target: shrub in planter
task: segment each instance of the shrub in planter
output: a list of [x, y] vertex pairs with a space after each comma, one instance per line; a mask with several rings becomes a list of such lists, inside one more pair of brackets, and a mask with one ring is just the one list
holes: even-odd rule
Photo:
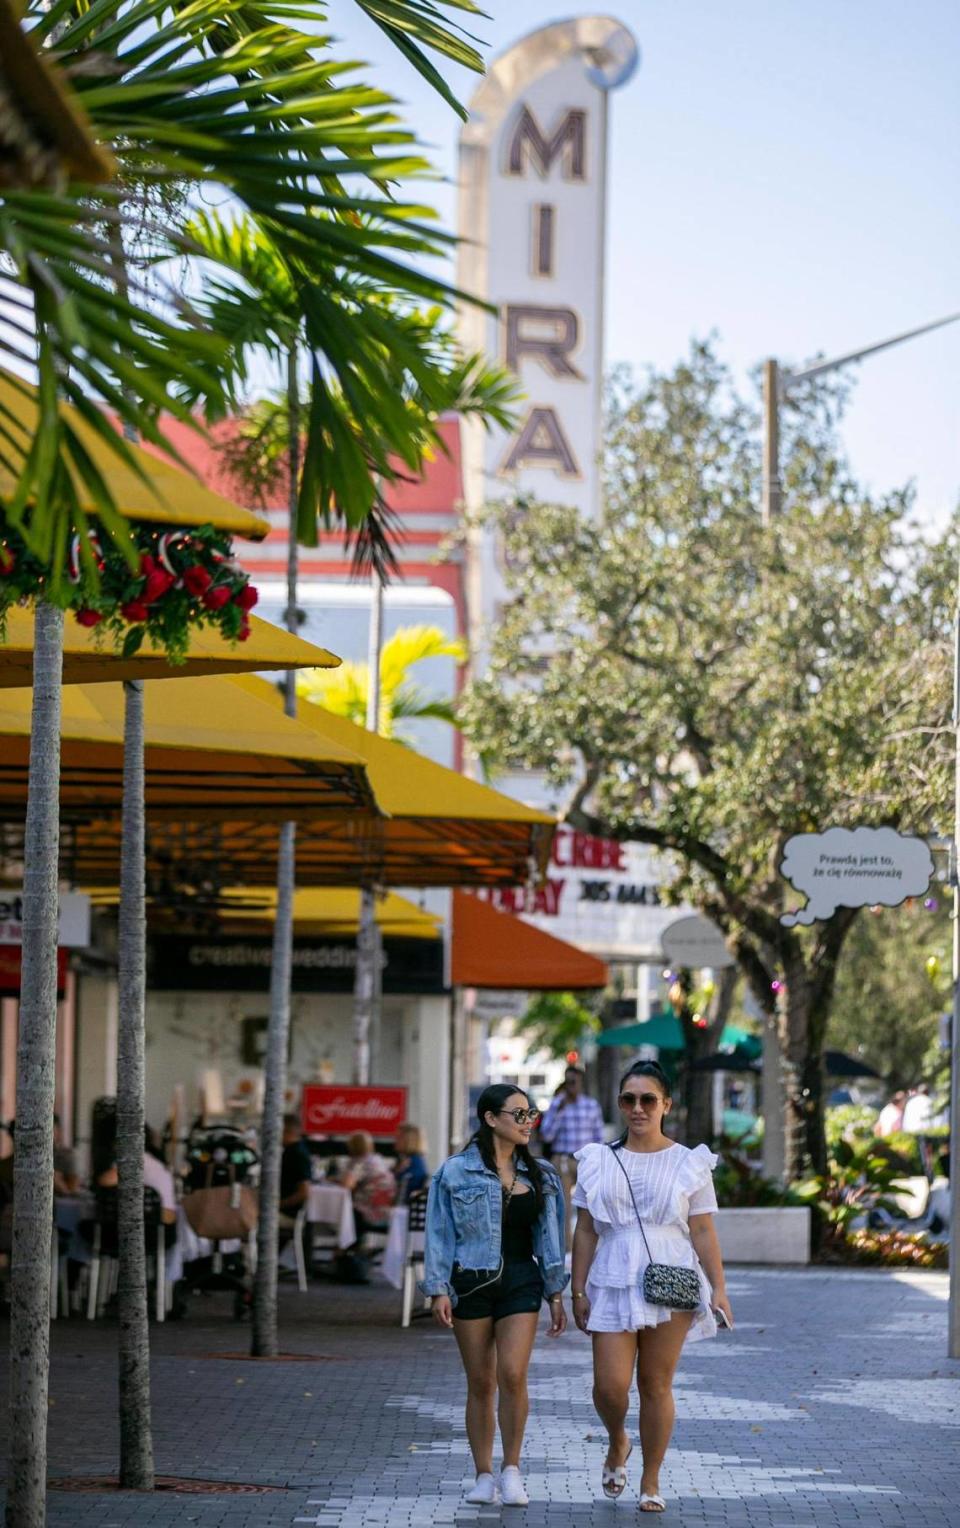
[[821, 1224], [820, 1252], [824, 1256], [841, 1255], [854, 1222], [874, 1209], [883, 1209], [894, 1216], [897, 1212], [896, 1202], [889, 1196], [904, 1187], [896, 1170], [885, 1157], [877, 1152], [875, 1142], [856, 1145], [841, 1139], [834, 1147], [827, 1175], [813, 1177], [793, 1187], [796, 1201], [809, 1204], [818, 1214]]
[[713, 1175], [719, 1207], [727, 1208], [775, 1207], [800, 1203], [789, 1188], [784, 1188], [774, 1180], [765, 1178], [756, 1168], [743, 1151], [721, 1142], [718, 1148], [720, 1160]]

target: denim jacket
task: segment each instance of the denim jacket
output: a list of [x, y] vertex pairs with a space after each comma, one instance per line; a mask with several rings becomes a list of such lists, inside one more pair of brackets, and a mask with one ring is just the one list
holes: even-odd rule
[[[448, 1295], [455, 1306], [457, 1298], [451, 1285], [454, 1265], [467, 1270], [495, 1270], [501, 1261], [502, 1186], [498, 1176], [484, 1165], [478, 1146], [472, 1143], [466, 1150], [449, 1158], [434, 1176], [429, 1190], [425, 1244], [425, 1275], [419, 1287], [425, 1296]], [[546, 1162], [540, 1162], [546, 1204], [533, 1229], [533, 1248], [543, 1279], [547, 1298], [564, 1290], [569, 1278], [565, 1268], [564, 1203], [558, 1173]], [[527, 1169], [520, 1161], [518, 1171], [527, 1176]]]

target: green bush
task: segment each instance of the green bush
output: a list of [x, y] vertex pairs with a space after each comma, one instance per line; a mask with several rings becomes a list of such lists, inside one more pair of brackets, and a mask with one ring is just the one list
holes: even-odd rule
[[731, 1143], [722, 1140], [717, 1147], [720, 1160], [713, 1176], [719, 1205], [724, 1208], [772, 1207], [798, 1203], [791, 1190], [784, 1188], [774, 1180], [765, 1178], [754, 1166], [743, 1151], [743, 1142]]
[[838, 1141], [844, 1139], [873, 1137], [877, 1111], [867, 1106], [850, 1104], [827, 1109], [825, 1116], [825, 1132], [828, 1149], [832, 1149]]
[[819, 1215], [823, 1229], [821, 1252], [828, 1256], [842, 1256], [853, 1221], [875, 1209], [885, 1209], [891, 1214], [897, 1214], [897, 1203], [889, 1196], [903, 1187], [901, 1175], [884, 1154], [878, 1153], [876, 1140], [854, 1144], [843, 1138], [834, 1145], [828, 1174], [815, 1176], [793, 1187], [799, 1202], [810, 1204]]

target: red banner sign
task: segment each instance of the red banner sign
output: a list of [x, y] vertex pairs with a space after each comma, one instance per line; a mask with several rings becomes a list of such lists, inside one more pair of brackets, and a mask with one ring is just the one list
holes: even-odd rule
[[[21, 973], [21, 947], [17, 945], [0, 945], [0, 996], [20, 997]], [[68, 951], [62, 948], [57, 951], [57, 998], [63, 998], [66, 984]]]
[[357, 1131], [365, 1131], [375, 1138], [382, 1140], [393, 1139], [407, 1115], [407, 1089], [403, 1087], [341, 1087], [334, 1085], [307, 1084], [302, 1089], [302, 1121], [304, 1134], [309, 1137], [322, 1136], [344, 1136]]

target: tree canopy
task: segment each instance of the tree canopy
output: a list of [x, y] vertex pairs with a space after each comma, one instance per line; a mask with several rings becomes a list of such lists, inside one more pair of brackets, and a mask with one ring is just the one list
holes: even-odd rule
[[946, 827], [951, 796], [948, 557], [911, 534], [909, 489], [871, 496], [855, 479], [839, 445], [838, 428], [845, 392], [836, 386], [809, 385], [785, 411], [783, 453], [784, 508], [773, 527], [761, 524], [759, 422], [756, 407], [739, 397], [712, 344], [698, 344], [670, 374], [614, 378], [608, 401], [603, 508], [593, 524], [569, 507], [523, 500], [495, 506], [511, 596], [492, 640], [490, 669], [471, 685], [463, 706], [463, 722], [480, 754], [507, 765], [540, 769], [565, 798], [567, 819], [584, 830], [672, 850], [675, 875], [670, 894], [698, 906], [722, 926], [757, 999], [778, 1020], [792, 1106], [793, 1167], [822, 1152], [819, 1060], [840, 949], [856, 914], [845, 908], [811, 930], [784, 928], [779, 921], [788, 891], [778, 872], [781, 849], [790, 834], [865, 823], [925, 833]]

